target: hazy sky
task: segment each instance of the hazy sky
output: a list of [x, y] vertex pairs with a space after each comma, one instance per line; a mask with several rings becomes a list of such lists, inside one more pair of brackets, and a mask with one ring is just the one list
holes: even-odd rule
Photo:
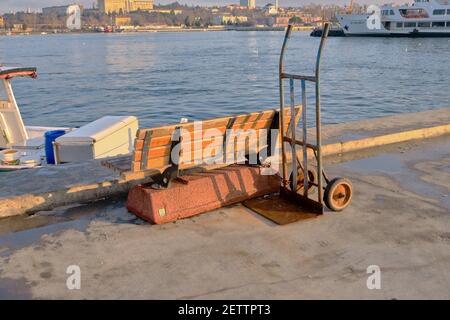
[[[12, 11], [25, 10], [28, 8], [35, 10], [43, 8], [42, 7], [72, 3], [77, 3], [82, 4], [88, 7], [92, 7], [92, 4], [97, 0], [0, 0], [0, 12], [4, 13]], [[351, 0], [279, 0], [280, 6], [295, 6], [312, 3], [319, 4], [324, 4], [335, 3], [340, 5], [349, 3]], [[204, 5], [220, 5], [234, 3], [238, 3], [240, 0], [177, 0], [181, 3]], [[358, 3], [372, 3], [376, 4], [392, 2], [398, 2], [394, 0], [357, 0]], [[155, 5], [159, 3], [164, 4], [173, 2], [176, 0], [154, 0]], [[270, 2], [274, 2], [274, 0], [256, 0], [258, 5], [262, 5]], [[402, 1], [402, 3], [409, 2], [406, 0]]]

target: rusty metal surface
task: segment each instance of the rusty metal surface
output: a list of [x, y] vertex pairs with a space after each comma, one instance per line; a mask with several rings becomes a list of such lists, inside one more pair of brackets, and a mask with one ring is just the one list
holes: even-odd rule
[[243, 202], [243, 205], [248, 208], [266, 218], [280, 225], [285, 225], [299, 221], [318, 217], [323, 211], [323, 206], [312, 208], [311, 204], [303, 202], [295, 201], [291, 198], [288, 198], [287, 195], [272, 195], [266, 197], [251, 199]]
[[323, 203], [314, 200], [308, 197], [303, 195], [296, 192], [291, 191], [289, 188], [280, 188], [280, 195], [285, 199], [299, 206], [303, 207], [310, 212], [312, 212], [318, 214], [323, 214], [324, 212], [324, 207]]

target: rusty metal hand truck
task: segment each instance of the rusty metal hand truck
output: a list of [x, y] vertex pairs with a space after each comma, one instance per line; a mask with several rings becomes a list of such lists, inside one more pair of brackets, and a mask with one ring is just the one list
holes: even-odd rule
[[[292, 25], [288, 26], [281, 51], [279, 63], [280, 117], [280, 127], [282, 162], [282, 180], [281, 195], [293, 198], [301, 204], [322, 215], [324, 202], [330, 210], [340, 211], [346, 208], [351, 202], [353, 189], [350, 180], [343, 178], [335, 178], [330, 180], [323, 169], [322, 154], [321, 123], [320, 86], [320, 69], [322, 53], [329, 32], [329, 23], [325, 23], [317, 55], [314, 76], [297, 75], [284, 72], [284, 58], [287, 45], [291, 35]], [[290, 106], [290, 113], [294, 112], [295, 101], [294, 83], [296, 79], [301, 82], [302, 114], [302, 139], [297, 141], [295, 123], [292, 117], [289, 126], [290, 137], [284, 133], [284, 80], [289, 80]], [[315, 109], [316, 145], [309, 143], [307, 139], [307, 117], [306, 82], [313, 82], [315, 86]], [[317, 166], [317, 172], [308, 166], [308, 149], [312, 150]], [[288, 179], [288, 162], [285, 143], [289, 144], [292, 152], [291, 165], [292, 172]], [[317, 201], [310, 199], [309, 194], [313, 187], [317, 187]], [[302, 146], [302, 161], [297, 158], [296, 145]], [[323, 180], [327, 183], [324, 187]]]
[[[349, 205], [352, 199], [353, 188], [351, 182], [344, 178], [335, 178], [330, 180], [323, 169], [322, 154], [320, 95], [320, 67], [322, 52], [329, 32], [329, 23], [325, 23], [317, 55], [315, 67], [315, 75], [311, 76], [286, 73], [284, 69], [284, 59], [287, 46], [292, 30], [292, 25], [288, 25], [280, 55], [279, 64], [279, 92], [280, 96], [279, 129], [279, 136], [281, 144], [281, 158], [282, 162], [280, 194], [275, 197], [257, 200], [250, 200], [243, 204], [280, 225], [323, 214], [324, 204], [332, 211], [341, 211]], [[301, 85], [302, 113], [302, 140], [297, 140], [296, 135], [296, 126], [295, 117], [291, 117], [289, 128], [285, 133], [285, 119], [284, 84], [285, 80], [289, 80], [290, 106], [290, 113], [294, 115], [295, 101], [294, 81], [300, 81]], [[316, 144], [310, 143], [307, 138], [307, 112], [306, 85], [307, 81], [315, 84], [315, 110]], [[302, 159], [297, 158], [297, 145], [302, 147]], [[317, 201], [309, 196], [314, 192], [317, 188]], [[286, 152], [290, 147], [291, 153], [290, 165]], [[308, 162], [315, 159], [317, 171]], [[308, 159], [308, 150], [312, 151], [313, 159]]]

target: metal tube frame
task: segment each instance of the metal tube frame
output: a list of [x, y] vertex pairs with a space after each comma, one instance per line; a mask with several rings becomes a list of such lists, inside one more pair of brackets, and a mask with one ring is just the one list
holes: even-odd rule
[[[295, 98], [294, 83], [294, 79], [290, 78], [289, 85], [290, 83], [290, 111], [291, 115], [295, 115]], [[290, 127], [291, 139], [296, 142], [296, 129], [295, 116], [291, 116], [290, 121]], [[295, 186], [297, 185], [297, 161], [292, 160], [292, 165], [292, 185]], [[291, 144], [291, 149], [292, 159], [296, 159], [296, 144]]]
[[[317, 183], [310, 183], [318, 187], [318, 202], [323, 205], [323, 177], [327, 183], [328, 179], [323, 169], [321, 147], [322, 143], [321, 130], [320, 79], [320, 71], [322, 52], [328, 36], [329, 28], [329, 23], [325, 23], [316, 59], [315, 72], [314, 76], [299, 75], [284, 73], [284, 58], [288, 42], [291, 36], [292, 29], [292, 25], [288, 25], [280, 54], [279, 65], [279, 81], [280, 103], [280, 117], [279, 126], [281, 141], [282, 163], [282, 183], [284, 188], [289, 184], [288, 171], [288, 166], [286, 154], [286, 149], [284, 144], [287, 140], [291, 144], [292, 156], [292, 181], [295, 190], [297, 183], [297, 167], [296, 144], [302, 145], [303, 159], [303, 164], [299, 164], [304, 171], [304, 197], [308, 198], [308, 165], [307, 152], [309, 148], [312, 149], [317, 161], [318, 179]], [[315, 82], [315, 111], [316, 133], [316, 145], [309, 144], [307, 141], [307, 128], [306, 81]], [[294, 110], [295, 106], [294, 101], [295, 97], [294, 88], [294, 80], [301, 80], [302, 116], [302, 141], [297, 141], [295, 135], [295, 121]], [[289, 79], [290, 89], [290, 104], [291, 118], [290, 129], [291, 137], [286, 136], [284, 130], [285, 119], [284, 106], [284, 79]]]
[[279, 62], [279, 87], [280, 101], [279, 124], [280, 138], [282, 157], [282, 184], [285, 188], [288, 184], [287, 171], [288, 173], [287, 166], [287, 162], [285, 150], [284, 139], [285, 134], [284, 133], [284, 86], [283, 82], [284, 64], [284, 56], [288, 41], [290, 38], [292, 30], [292, 25], [288, 25], [282, 47]]
[[315, 90], [316, 106], [316, 135], [317, 155], [318, 181], [318, 201], [323, 204], [323, 191], [322, 184], [323, 186], [322, 175], [323, 175], [322, 160], [321, 143], [322, 145], [321, 132], [321, 116], [320, 93], [320, 70], [322, 53], [327, 37], [328, 37], [329, 25], [327, 22], [324, 27], [317, 55], [315, 72], [316, 80]]

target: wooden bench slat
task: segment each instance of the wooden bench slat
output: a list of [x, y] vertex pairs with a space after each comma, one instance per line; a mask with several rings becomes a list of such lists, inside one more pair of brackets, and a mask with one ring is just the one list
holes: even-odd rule
[[[172, 136], [176, 128], [180, 127], [183, 129], [182, 156], [183, 163], [180, 164], [180, 169], [190, 168], [204, 164], [216, 156], [216, 152], [222, 153], [223, 141], [215, 136], [204, 136], [206, 131], [210, 129], [215, 129], [214, 135], [217, 134], [224, 135], [228, 125], [232, 122], [231, 129], [236, 131], [241, 130], [249, 130], [254, 129], [257, 135], [247, 139], [245, 144], [236, 144], [236, 138], [233, 144], [232, 150], [225, 150], [227, 157], [233, 156], [234, 158], [239, 152], [246, 154], [253, 152], [258, 152], [267, 146], [267, 139], [264, 135], [263, 141], [260, 142], [259, 129], [270, 129], [276, 110], [272, 109], [259, 112], [255, 112], [234, 116], [230, 116], [201, 121], [201, 133], [197, 128], [193, 122], [182, 124], [176, 124], [154, 128], [145, 128], [138, 130], [134, 144], [135, 150], [132, 157], [129, 157], [127, 161], [109, 163], [108, 165], [123, 170], [126, 165], [130, 167], [131, 175], [144, 171], [149, 172], [161, 171], [170, 165], [170, 152], [172, 145]], [[290, 131], [290, 111], [287, 107], [285, 110], [285, 119], [284, 132]], [[297, 124], [301, 116], [301, 106], [296, 106], [296, 110], [295, 119]], [[193, 159], [187, 164], [186, 162], [189, 156]], [[147, 136], [147, 140], [143, 140]]]
[[[194, 126], [184, 127], [180, 126], [183, 130], [183, 136], [189, 136], [192, 141], [200, 132], [204, 132], [208, 130], [215, 129], [223, 133], [225, 132], [228, 122], [212, 123], [206, 121], [202, 123], [201, 130], [194, 131]], [[160, 145], [170, 144], [172, 139], [172, 135], [175, 128], [173, 128], [171, 132], [168, 128], [156, 128], [152, 133], [152, 138], [151, 147], [162, 146]], [[268, 127], [272, 122], [272, 118], [268, 118], [266, 119], [261, 119], [257, 121], [243, 122], [235, 122], [231, 128], [231, 129], [235, 130], [242, 129], [259, 129]], [[145, 136], [145, 132], [149, 131], [145, 129], [140, 129], [138, 132], [137, 142], [135, 144], [135, 150], [141, 150], [143, 146], [143, 139]]]
[[[207, 147], [212, 147], [209, 145], [213, 142], [219, 146], [223, 146], [223, 134], [226, 132], [224, 127], [223, 130], [219, 130], [222, 135], [194, 140], [183, 140], [182, 145], [182, 150], [187, 150], [188, 146], [191, 145], [191, 149], [194, 153], [194, 147], [203, 149]], [[171, 140], [168, 140], [170, 143], [162, 146], [153, 146], [153, 145], [149, 148], [148, 159], [151, 159], [169, 155], [171, 148], [171, 144]], [[261, 124], [257, 124], [254, 132], [249, 132], [248, 131], [248, 135], [242, 135], [244, 133], [241, 133], [241, 139], [243, 139], [249, 135], [258, 139], [261, 137], [260, 134], [264, 134], [258, 130], [265, 128], [269, 125], [266, 121], [261, 121]], [[137, 161], [142, 161], [142, 150], [136, 150], [134, 160]], [[239, 132], [236, 131], [236, 134], [229, 138], [234, 138], [234, 140], [238, 140], [240, 137], [236, 136]], [[267, 135], [262, 136], [266, 139], [269, 133], [267, 131]], [[248, 130], [254, 128], [245, 128], [241, 130]], [[287, 125], [284, 127], [287, 128]], [[183, 136], [184, 138], [187, 136]]]
[[[201, 121], [202, 123], [202, 130], [206, 130], [212, 128], [225, 127], [230, 119], [235, 118], [234, 127], [235, 128], [239, 127], [240, 124], [245, 123], [252, 123], [256, 121], [268, 120], [271, 121], [275, 113], [275, 110], [268, 110], [263, 112], [257, 113], [251, 113], [247, 115], [241, 115], [233, 117], [226, 117], [215, 119]], [[176, 124], [170, 125], [154, 128], [145, 128], [139, 129], [138, 133], [137, 140], [144, 140], [146, 131], [152, 131], [152, 137], [154, 138], [168, 136], [170, 137], [175, 129], [175, 128], [180, 127], [185, 131], [192, 132], [194, 131], [194, 122], [191, 122], [183, 124]], [[296, 106], [297, 115], [300, 115], [301, 106]], [[290, 110], [286, 108], [285, 113], [286, 117], [290, 114]], [[138, 147], [142, 147], [139, 144]]]
[[[190, 157], [187, 155], [182, 153], [180, 162], [179, 167], [184, 168], [191, 167], [204, 164], [210, 160], [216, 157], [216, 152], [211, 152], [207, 149], [203, 149], [200, 154], [191, 153]], [[258, 146], [256, 142], [252, 144], [247, 144], [244, 150], [235, 145], [233, 146], [233, 150], [227, 150], [226, 155], [227, 159], [237, 159], [237, 156], [249, 154], [251, 151], [256, 153], [263, 149], [268, 144]], [[170, 155], [163, 156], [149, 159], [147, 163], [147, 167], [156, 169], [167, 166], [170, 159]], [[221, 147], [218, 151], [219, 154], [222, 154]], [[134, 162], [140, 164], [140, 161]]]
[[[154, 137], [171, 136], [174, 130], [178, 127], [182, 128], [184, 131], [193, 132], [195, 127], [195, 122], [190, 122], [188, 123], [171, 125], [150, 129], [139, 129], [137, 139], [143, 139], [147, 131], [152, 131], [152, 136]], [[203, 130], [217, 127], [226, 126], [226, 125], [231, 117], [228, 117], [223, 119], [219, 119], [207, 120], [202, 122], [202, 128]]]
[[[188, 132], [183, 132], [182, 136], [182, 140], [187, 141], [194, 143], [200, 140], [204, 140], [203, 135], [212, 135], [219, 134], [224, 135], [226, 131], [226, 127], [224, 125], [223, 127], [213, 128], [217, 130], [211, 131], [206, 131], [208, 130], [202, 132], [198, 131], [190, 133]], [[262, 120], [260, 121], [242, 125], [235, 125], [230, 129], [237, 130], [248, 130], [252, 129], [258, 132], [258, 130], [268, 128], [273, 120]], [[150, 144], [150, 150], [160, 147], [165, 147], [170, 148], [172, 142], [172, 138], [171, 134], [166, 136], [152, 138]], [[141, 147], [135, 149], [137, 152], [142, 150], [143, 142], [143, 140], [138, 140], [142, 142], [136, 143]]]
[[[161, 137], [153, 138], [150, 144], [149, 152], [147, 158], [147, 164], [146, 168], [157, 168], [161, 166], [161, 164], [168, 164], [170, 159], [170, 154], [172, 139], [171, 135]], [[244, 130], [255, 129], [255, 131], [264, 128], [269, 128], [272, 122], [272, 119], [268, 120], [257, 121], [250, 123], [242, 120], [246, 118], [250, 118], [250, 116], [239, 116], [242, 124], [233, 124], [232, 129], [237, 130]], [[186, 152], [187, 148], [187, 144], [192, 144], [191, 153], [197, 155], [201, 152], [199, 156], [203, 158], [204, 150], [214, 139], [207, 139], [209, 140], [202, 139], [202, 143], [201, 145], [202, 151], [194, 150], [194, 144], [198, 142], [200, 139], [194, 140], [195, 132], [182, 134], [185, 139], [189, 137], [190, 141], [183, 143], [183, 151]], [[290, 110], [286, 110], [285, 117], [286, 122], [284, 127], [285, 131], [289, 128], [290, 120]], [[133, 161], [142, 161], [142, 154], [140, 151], [136, 151]], [[296, 122], [297, 124], [300, 114], [300, 108], [296, 108]], [[224, 127], [220, 128], [215, 128], [223, 134], [227, 128]], [[160, 146], [157, 144], [165, 142], [167, 144]], [[251, 115], [256, 120], [258, 115]], [[236, 149], [241, 146], [235, 145], [235, 149]], [[187, 155], [183, 155], [184, 158], [188, 157]], [[246, 151], [250, 149], [246, 146]], [[191, 159], [196, 156], [191, 155]], [[263, 114], [269, 114], [267, 111]], [[234, 151], [237, 153], [238, 149]], [[202, 160], [201, 159], [194, 159], [196, 160]], [[203, 129], [206, 126], [202, 126]], [[239, 138], [235, 138], [236, 141]]]
[[[201, 121], [204, 129], [212, 128], [217, 127], [221, 125], [225, 126], [231, 118], [236, 118], [235, 122], [238, 124], [242, 122], [246, 117], [250, 117], [248, 121], [255, 121], [261, 113], [260, 120], [272, 119], [275, 113], [275, 110], [266, 110], [259, 112], [253, 112], [245, 115], [241, 115], [229, 116]], [[183, 124], [173, 124], [165, 126], [154, 128], [144, 128], [139, 130], [141, 134], [137, 139], [143, 139], [146, 131], [153, 131], [153, 137], [157, 137], [166, 135], [170, 135], [176, 127], [181, 127], [188, 131], [193, 131], [194, 126], [194, 122], [190, 122]]]

